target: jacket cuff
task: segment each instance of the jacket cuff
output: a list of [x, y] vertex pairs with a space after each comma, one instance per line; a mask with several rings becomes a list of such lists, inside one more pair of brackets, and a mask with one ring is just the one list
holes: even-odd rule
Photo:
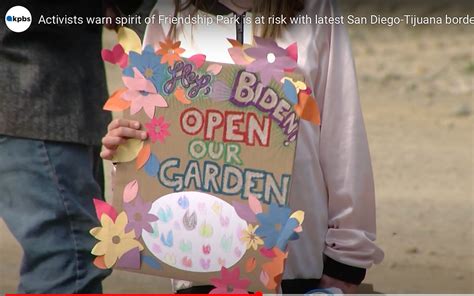
[[364, 280], [366, 273], [366, 269], [357, 267], [350, 266], [336, 261], [326, 255], [325, 257], [323, 273], [324, 274], [339, 280], [353, 284], [358, 285]]

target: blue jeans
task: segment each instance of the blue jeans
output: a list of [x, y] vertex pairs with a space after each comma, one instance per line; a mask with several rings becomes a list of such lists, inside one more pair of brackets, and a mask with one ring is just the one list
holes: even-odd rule
[[92, 147], [81, 145], [18, 138], [0, 135], [0, 215], [23, 249], [24, 253], [20, 273], [19, 293], [102, 293], [102, 279], [111, 273], [107, 270], [100, 270], [93, 265], [93, 257], [90, 252], [96, 241], [88, 232], [92, 228], [99, 225], [92, 200], [93, 197], [101, 198], [101, 190], [93, 176], [94, 159], [96, 155]]

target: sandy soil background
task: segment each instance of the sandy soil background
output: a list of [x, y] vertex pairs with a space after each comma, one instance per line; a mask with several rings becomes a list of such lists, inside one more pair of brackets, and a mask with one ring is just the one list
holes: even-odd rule
[[[371, 268], [365, 281], [373, 285], [376, 291], [391, 293], [474, 293], [473, 194], [473, 129], [474, 67], [474, 35], [472, 26], [434, 26], [413, 29], [403, 26], [389, 28], [372, 26], [349, 26], [358, 73], [361, 97], [372, 154], [377, 194], [378, 241], [387, 256], [381, 265]], [[0, 223], [0, 293], [16, 291], [21, 250], [1, 221]], [[169, 280], [118, 271], [105, 281], [105, 293], [123, 292], [148, 293], [169, 291]], [[467, 13], [460, 7], [447, 6], [446, 2], [436, 2], [439, 6], [421, 8], [418, 14], [448, 12], [460, 15]], [[350, 3], [345, 5], [345, 11], [364, 13], [372, 12], [373, 8]], [[387, 4], [382, 8], [391, 13], [408, 12], [407, 8]], [[114, 83], [116, 76], [112, 75], [108, 78]]]

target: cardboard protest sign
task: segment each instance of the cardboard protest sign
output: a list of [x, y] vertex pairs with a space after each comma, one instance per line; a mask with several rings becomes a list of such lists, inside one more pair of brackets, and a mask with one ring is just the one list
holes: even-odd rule
[[123, 81], [126, 88], [119, 90], [111, 96], [104, 108], [111, 111], [123, 111], [124, 118], [138, 120], [149, 135], [147, 141], [129, 140], [119, 147], [115, 156], [116, 170], [114, 193], [114, 207], [96, 200], [96, 207], [101, 226], [91, 230], [91, 234], [99, 241], [91, 252], [96, 256], [95, 265], [101, 268], [115, 268], [214, 285], [217, 293], [257, 291], [275, 292], [281, 280], [289, 241], [297, 239], [304, 219], [304, 212], [289, 210], [288, 203], [299, 121], [305, 119], [319, 125], [319, 115], [315, 101], [300, 75], [295, 73], [297, 54], [296, 43], [284, 50], [273, 41], [256, 37], [256, 46], [243, 45], [233, 41], [229, 51], [236, 65], [209, 62], [203, 54], [183, 59], [179, 42], [163, 41], [155, 48], [148, 46], [138, 53], [137, 37], [130, 31], [122, 31], [122, 40], [113, 50], [103, 52], [104, 59], [123, 68]]

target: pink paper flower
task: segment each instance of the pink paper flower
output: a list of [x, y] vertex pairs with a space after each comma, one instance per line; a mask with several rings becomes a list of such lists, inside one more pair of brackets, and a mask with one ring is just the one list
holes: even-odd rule
[[153, 118], [149, 123], [145, 124], [148, 134], [152, 143], [156, 143], [158, 141], [161, 143], [163, 143], [165, 139], [169, 136], [170, 136], [169, 129], [169, 124], [165, 122], [164, 117], [162, 116], [157, 119], [158, 118]]
[[210, 294], [249, 294], [247, 289], [250, 284], [250, 280], [246, 279], [240, 279], [240, 269], [241, 268], [237, 267], [232, 270], [221, 267], [221, 278], [213, 278], [209, 281], [216, 287], [210, 291]]
[[155, 107], [168, 107], [166, 100], [158, 93], [155, 87], [151, 81], [145, 78], [137, 68], [133, 68], [134, 73], [134, 77], [123, 76], [122, 78], [125, 85], [128, 89], [123, 95], [123, 99], [131, 102], [130, 111], [131, 115], [135, 114], [143, 109], [149, 118], [153, 118], [155, 111]]

